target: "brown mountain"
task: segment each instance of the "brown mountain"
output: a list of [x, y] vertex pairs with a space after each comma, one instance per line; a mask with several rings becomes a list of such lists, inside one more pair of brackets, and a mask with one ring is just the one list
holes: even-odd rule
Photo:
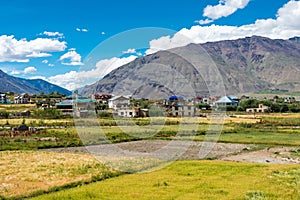
[[268, 38], [256, 36], [240, 39], [215, 42], [211, 42], [203, 44], [190, 44], [186, 46], [159, 52], [139, 58], [113, 71], [97, 82], [84, 88], [81, 93], [87, 95], [98, 93], [128, 94], [135, 95], [139, 97], [163, 97], [173, 94], [181, 94], [185, 96], [196, 96], [223, 94], [225, 88], [225, 93], [230, 94], [234, 94], [250, 92], [256, 92], [268, 89], [282, 89], [292, 91], [300, 91], [300, 45], [298, 39], [284, 40], [277, 39], [273, 40]]

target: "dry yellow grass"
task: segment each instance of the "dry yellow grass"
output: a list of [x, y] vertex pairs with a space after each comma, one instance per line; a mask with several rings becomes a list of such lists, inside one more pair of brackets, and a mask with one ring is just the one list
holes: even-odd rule
[[[73, 123], [73, 119], [69, 118], [70, 119], [42, 119], [28, 118], [24, 120], [27, 125], [30, 125], [31, 123], [35, 123], [39, 124], [42, 120], [42, 124], [40, 125], [48, 125], [63, 124], [67, 123], [68, 124]], [[20, 125], [23, 121], [23, 119], [21, 118], [18, 118], [14, 119], [0, 119], [0, 126], [5, 126], [7, 123], [8, 121], [9, 125]]]
[[52, 187], [57, 186], [61, 186], [72, 183], [82, 181], [91, 181], [92, 178], [96, 176], [100, 178], [110, 173], [110, 170], [100, 164], [92, 155], [63, 153], [58, 153], [35, 151], [4, 151], [0, 153], [0, 196], [11, 197], [17, 197], [29, 195], [34, 192], [42, 190], [47, 190]]
[[18, 112], [21, 112], [27, 110], [31, 110], [37, 107], [36, 106], [35, 104], [1, 104], [0, 107], [0, 111]]

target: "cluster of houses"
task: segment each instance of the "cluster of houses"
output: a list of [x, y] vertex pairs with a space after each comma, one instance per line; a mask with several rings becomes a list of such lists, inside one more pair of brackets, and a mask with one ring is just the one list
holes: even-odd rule
[[[22, 94], [14, 97], [13, 103], [18, 104], [36, 103], [40, 109], [55, 108], [62, 111], [63, 115], [67, 115], [80, 117], [88, 115], [88, 111], [94, 110], [98, 111], [98, 109], [108, 112], [116, 116], [125, 117], [149, 117], [149, 109], [137, 105], [133, 105], [132, 101], [133, 99], [129, 96], [115, 96], [108, 94], [96, 94], [89, 98], [83, 97], [77, 94], [75, 94], [62, 98], [57, 98], [51, 99], [52, 103], [43, 103], [38, 105], [29, 94]], [[199, 105], [208, 105], [215, 109], [221, 109], [230, 106], [238, 106], [241, 99], [235, 96], [225, 96], [220, 98], [212, 97], [199, 97], [187, 100], [180, 96], [174, 95], [163, 100], [152, 103], [150, 107], [154, 104], [163, 110], [165, 116], [176, 117], [189, 117], [198, 116], [200, 112], [207, 109], [207, 107], [199, 107]], [[261, 104], [256, 108], [248, 108], [245, 112], [258, 113], [270, 112], [270, 107]], [[0, 94], [0, 104], [10, 104], [12, 103], [6, 94]], [[292, 103], [298, 99], [291, 97], [284, 98], [284, 103]], [[95, 105], [102, 105], [101, 109]], [[248, 98], [250, 97], [244, 96], [241, 98]]]

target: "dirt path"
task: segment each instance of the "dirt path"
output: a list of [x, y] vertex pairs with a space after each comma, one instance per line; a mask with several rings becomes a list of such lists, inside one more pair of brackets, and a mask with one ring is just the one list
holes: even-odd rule
[[[226, 161], [247, 162], [273, 164], [300, 164], [300, 148], [290, 147], [279, 147], [267, 148], [262, 150], [258, 150], [256, 145], [245, 144], [223, 143], [198, 142], [184, 141], [150, 140], [146, 140], [142, 141], [137, 141], [112, 144], [107, 144], [84, 147], [59, 148], [43, 150], [47, 151], [77, 153], [90, 153], [99, 156], [143, 156], [154, 157], [162, 159], [165, 159], [173, 156], [180, 160], [214, 159]], [[299, 152], [299, 154], [294, 154], [291, 152]]]

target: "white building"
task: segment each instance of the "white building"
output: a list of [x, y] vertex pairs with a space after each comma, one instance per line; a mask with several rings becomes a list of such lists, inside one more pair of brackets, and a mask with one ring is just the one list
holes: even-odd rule
[[130, 99], [124, 96], [116, 96], [108, 100], [108, 106], [109, 108], [114, 110], [123, 109], [127, 108], [130, 104]]
[[134, 117], [139, 117], [139, 110], [135, 109], [119, 109], [118, 112], [118, 116], [125, 117], [131, 117], [129, 118]]
[[14, 97], [14, 103], [17, 104], [25, 104], [29, 103], [30, 99], [30, 96], [27, 94], [24, 93], [18, 96]]
[[270, 108], [269, 107], [262, 104], [261, 105], [260, 103], [258, 108], [250, 108], [246, 109], [246, 112], [255, 113], [263, 113], [271, 111], [270, 110]]

